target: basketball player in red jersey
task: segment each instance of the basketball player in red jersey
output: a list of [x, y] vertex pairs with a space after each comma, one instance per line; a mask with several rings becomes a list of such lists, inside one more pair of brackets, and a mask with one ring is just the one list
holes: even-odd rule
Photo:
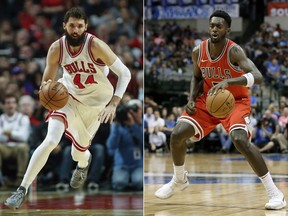
[[[123, 95], [130, 80], [131, 75], [129, 70], [116, 55], [105, 42], [86, 32], [88, 19], [83, 10], [79, 8], [71, 8], [66, 13], [64, 17], [63, 28], [66, 34], [51, 45], [48, 51], [45, 68], [42, 80], [42, 86], [55, 79], [59, 64], [63, 70], [63, 76], [58, 81], [63, 83], [67, 88], [70, 96], [66, 105], [59, 110], [50, 112], [48, 124], [48, 131], [46, 137], [33, 154], [22, 182], [16, 192], [5, 201], [5, 205], [13, 209], [19, 208], [23, 202], [28, 189], [31, 184], [45, 164], [51, 152], [58, 144], [63, 134], [72, 141], [72, 146], [71, 153], [73, 160], [77, 162], [77, 166], [71, 177], [70, 186], [74, 188], [80, 188], [84, 184], [92, 157], [89, 149], [91, 141], [99, 127], [100, 123], [112, 122], [115, 111]], [[115, 92], [107, 77], [110, 68], [118, 77], [118, 81], [115, 90]]]
[[[209, 30], [210, 38], [204, 41], [198, 46], [194, 48], [192, 55], [194, 74], [194, 80], [191, 84], [191, 92], [189, 100], [184, 111], [172, 133], [170, 145], [174, 166], [174, 175], [171, 181], [163, 186], [154, 193], [156, 197], [164, 199], [171, 197], [175, 192], [186, 189], [189, 183], [184, 165], [185, 161], [186, 147], [185, 140], [192, 137], [196, 141], [201, 139], [214, 129], [217, 124], [221, 123], [229, 133], [234, 144], [238, 151], [245, 156], [253, 170], [261, 180], [265, 188], [270, 201], [265, 206], [266, 209], [282, 209], [287, 205], [283, 194], [275, 185], [264, 161], [259, 151], [249, 140], [250, 133], [247, 126], [249, 122], [250, 102], [248, 92], [248, 87], [252, 87], [254, 83], [259, 85], [262, 80], [262, 75], [251, 60], [247, 58], [241, 47], [225, 37], [230, 33], [231, 18], [226, 12], [218, 10], [209, 17]], [[234, 110], [229, 116], [219, 119], [210, 115], [206, 109], [205, 102], [207, 94], [214, 94], [219, 89], [227, 89], [235, 96], [235, 106]]]

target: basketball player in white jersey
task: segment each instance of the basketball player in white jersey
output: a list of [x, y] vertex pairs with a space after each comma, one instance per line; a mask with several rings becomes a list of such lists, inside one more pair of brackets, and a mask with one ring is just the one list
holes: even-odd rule
[[[49, 118], [48, 131], [45, 139], [33, 154], [30, 161], [23, 180], [17, 191], [6, 200], [4, 204], [13, 209], [18, 209], [23, 202], [29, 187], [45, 164], [51, 151], [58, 145], [63, 133], [72, 141], [72, 148], [71, 152], [73, 160], [77, 162], [77, 166], [72, 176], [70, 183], [71, 187], [78, 188], [82, 186], [87, 178], [87, 174], [91, 160], [91, 155], [89, 151], [90, 142], [94, 136], [100, 124], [104, 122], [112, 122], [115, 111], [126, 89], [131, 77], [130, 71], [121, 61], [109, 47], [107, 44], [90, 34], [86, 33], [87, 27], [87, 17], [83, 11], [79, 8], [72, 8], [65, 13], [63, 27], [66, 34], [51, 45], [47, 54], [46, 65], [43, 76], [43, 86], [55, 79], [59, 64], [63, 69], [63, 76], [59, 81], [63, 83], [67, 88], [70, 96], [67, 104], [62, 109], [50, 112]], [[113, 88], [107, 77], [110, 68], [118, 77], [118, 82], [113, 95]]]

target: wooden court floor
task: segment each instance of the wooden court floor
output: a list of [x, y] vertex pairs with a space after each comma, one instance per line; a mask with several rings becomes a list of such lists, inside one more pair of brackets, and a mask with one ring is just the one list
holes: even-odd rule
[[[170, 181], [173, 174], [173, 170], [172, 161], [169, 153], [165, 154], [145, 154], [145, 177], [144, 200], [144, 216], [151, 216], [229, 216], [285, 216], [287, 208], [283, 210], [273, 211], [265, 210], [264, 205], [268, 201], [264, 188], [244, 158], [239, 154], [188, 154], [186, 158], [186, 168], [190, 174], [188, 175], [190, 186], [185, 190], [177, 193], [169, 199], [162, 200], [155, 197], [154, 193], [162, 184]], [[287, 185], [288, 177], [288, 154], [265, 154], [264, 158], [272, 176], [277, 185], [286, 196], [286, 201], [288, 198], [288, 189]]]
[[109, 191], [105, 191], [96, 193], [88, 193], [84, 191], [76, 191], [67, 193], [49, 192], [38, 192], [32, 196], [28, 194], [26, 199], [20, 209], [16, 210], [11, 210], [3, 204], [4, 200], [12, 193], [2, 190], [0, 193], [0, 216], [45, 216], [92, 216], [96, 215], [111, 216], [143, 216], [143, 192], [125, 192], [118, 193]]

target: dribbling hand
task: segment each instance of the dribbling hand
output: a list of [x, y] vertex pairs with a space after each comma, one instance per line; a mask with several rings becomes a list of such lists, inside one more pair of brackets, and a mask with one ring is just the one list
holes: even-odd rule
[[217, 93], [219, 89], [221, 89], [223, 93], [225, 89], [229, 86], [227, 80], [224, 80], [222, 81], [216, 85], [211, 88], [208, 92], [209, 95], [212, 95]]
[[195, 102], [193, 101], [189, 101], [185, 107], [185, 109], [187, 113], [187, 114], [191, 115], [195, 113], [196, 111]]
[[41, 90], [43, 86], [48, 84], [52, 82], [52, 80], [50, 79], [46, 81], [43, 81], [39, 89], [40, 90]]

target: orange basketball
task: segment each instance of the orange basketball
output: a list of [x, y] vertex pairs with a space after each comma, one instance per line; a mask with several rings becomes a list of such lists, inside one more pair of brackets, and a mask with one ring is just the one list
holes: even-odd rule
[[39, 98], [41, 103], [46, 109], [51, 110], [56, 110], [60, 109], [65, 106], [68, 100], [69, 96], [67, 88], [61, 83], [59, 82], [53, 81], [43, 86], [39, 92]]
[[224, 93], [220, 88], [217, 93], [212, 95], [208, 95], [206, 99], [206, 107], [209, 113], [215, 117], [219, 118], [223, 118], [229, 115], [233, 110], [235, 105], [235, 101], [234, 97], [231, 92], [226, 89], [225, 88]]

